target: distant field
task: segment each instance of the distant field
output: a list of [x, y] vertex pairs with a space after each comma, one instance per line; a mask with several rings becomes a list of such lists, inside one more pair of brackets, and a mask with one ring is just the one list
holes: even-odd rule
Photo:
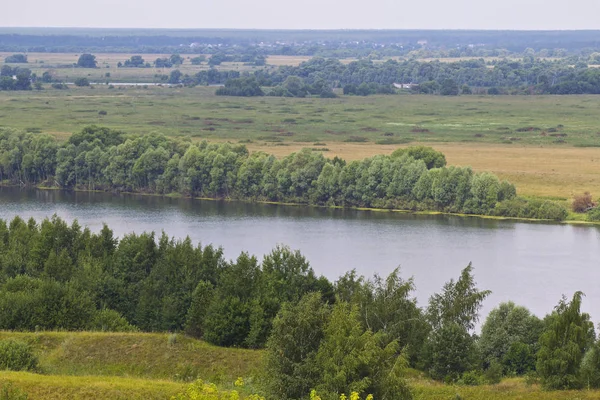
[[474, 169], [491, 171], [514, 182], [522, 194], [566, 198], [585, 190], [600, 196], [600, 120], [596, 116], [596, 110], [600, 109], [600, 96], [468, 96], [452, 97], [408, 95], [357, 97], [342, 96], [336, 99], [244, 98], [214, 96], [214, 88], [197, 87], [192, 89], [159, 87], [109, 89], [103, 85], [95, 88], [72, 88], [65, 91], [51, 89], [28, 92], [0, 92], [0, 126], [53, 134], [62, 139], [90, 124], [98, 124], [136, 133], [160, 132], [172, 136], [188, 136], [195, 140], [243, 142], [251, 149], [284, 155], [303, 147], [318, 148], [328, 157], [337, 155], [350, 160], [390, 152], [398, 147], [419, 143], [432, 145], [446, 153], [450, 164], [471, 165]]
[[[80, 54], [70, 53], [28, 53], [28, 64], [8, 64], [13, 67], [20, 66], [28, 68], [39, 76], [48, 70], [52, 73], [55, 80], [59, 80], [71, 82], [80, 77], [86, 77], [92, 82], [104, 83], [108, 81], [116, 83], [122, 82], [141, 83], [161, 83], [161, 79], [155, 75], [169, 75], [172, 70], [179, 69], [183, 74], [193, 75], [203, 70], [208, 70], [210, 66], [205, 62], [200, 65], [192, 65], [190, 59], [198, 55], [181, 55], [186, 59], [182, 65], [171, 68], [142, 68], [116, 67], [119, 62], [123, 63], [133, 55], [141, 55], [145, 61], [151, 64], [158, 58], [167, 58], [172, 54], [148, 54], [94, 53], [99, 67], [95, 69], [81, 68], [73, 68], [72, 65], [77, 63]], [[259, 67], [247, 66], [240, 62], [227, 62], [215, 68], [222, 70], [229, 70], [250, 71]], [[275, 65], [298, 65], [301, 61], [290, 60], [290, 64], [286, 64], [286, 58], [274, 57]], [[4, 63], [4, 58], [14, 53], [0, 52], [0, 68]], [[106, 76], [107, 72], [111, 76]]]

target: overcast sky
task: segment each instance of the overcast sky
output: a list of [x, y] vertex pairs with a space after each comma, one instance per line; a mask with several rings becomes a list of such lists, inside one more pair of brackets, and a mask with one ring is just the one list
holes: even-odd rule
[[169, 0], [28, 0], [12, 1], [6, 0], [1, 8], [0, 26], [9, 27], [35, 26], [78, 27], [201, 28], [314, 29], [532, 29], [600, 29], [600, 0], [352, 0]]

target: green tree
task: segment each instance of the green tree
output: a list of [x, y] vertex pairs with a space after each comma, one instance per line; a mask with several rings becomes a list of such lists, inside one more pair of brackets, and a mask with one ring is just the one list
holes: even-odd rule
[[422, 361], [423, 366], [433, 378], [455, 381], [465, 372], [476, 366], [475, 361], [477, 357], [475, 339], [470, 333], [474, 328], [479, 316], [478, 313], [484, 300], [491, 292], [487, 290], [481, 291], [476, 288], [471, 263], [461, 273], [460, 277], [456, 282], [452, 280], [445, 284], [441, 293], [435, 294], [430, 298], [427, 310], [427, 317], [433, 329], [426, 341]]
[[27, 56], [28, 55], [22, 54], [14, 54], [10, 56], [7, 56], [5, 59], [5, 63], [28, 63]]
[[90, 83], [88, 79], [84, 77], [79, 77], [81, 78], [76, 78], [74, 81], [75, 86], [81, 87], [90, 86]]
[[484, 363], [489, 365], [493, 362], [501, 363], [506, 371], [522, 374], [535, 368], [535, 361], [533, 356], [537, 351], [537, 344], [543, 328], [543, 324], [541, 320], [532, 314], [525, 308], [509, 302], [501, 304], [490, 312], [482, 328], [479, 341], [479, 345]]
[[274, 321], [272, 332], [268, 340], [265, 356], [265, 389], [269, 397], [285, 400], [302, 398], [314, 388], [322, 375], [319, 367], [316, 362], [316, 358], [330, 311], [322, 301], [321, 293], [311, 293], [306, 295], [297, 304], [285, 303]]
[[77, 66], [81, 68], [95, 68], [97, 67], [97, 63], [96, 58], [95, 56], [91, 54], [86, 53], [79, 56], [77, 63]]
[[586, 351], [591, 346], [590, 342], [594, 335], [593, 328], [589, 315], [581, 312], [582, 292], [576, 292], [570, 302], [564, 297], [560, 301], [555, 310], [547, 319], [547, 324], [540, 339], [540, 349], [537, 355], [537, 371], [541, 378], [543, 386], [549, 389], [569, 389], [578, 388], [583, 385], [579, 373], [581, 362]]
[[412, 395], [407, 384], [403, 378], [403, 371], [408, 364], [403, 354], [399, 354], [399, 346], [396, 340], [389, 342], [384, 340], [385, 333], [381, 332], [376, 334], [369, 330], [365, 330], [360, 320], [360, 314], [357, 306], [342, 302], [338, 302], [334, 306], [324, 331], [324, 335], [316, 356], [316, 361], [321, 375], [316, 388], [323, 398], [334, 400], [339, 398], [341, 394], [355, 392], [365, 396], [372, 393], [375, 398], [384, 399], [411, 399]]

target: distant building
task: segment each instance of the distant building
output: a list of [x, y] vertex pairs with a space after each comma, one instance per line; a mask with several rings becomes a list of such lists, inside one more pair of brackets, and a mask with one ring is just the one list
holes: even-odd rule
[[393, 83], [393, 86], [398, 89], [412, 89], [417, 86], [418, 86], [418, 84], [410, 83]]

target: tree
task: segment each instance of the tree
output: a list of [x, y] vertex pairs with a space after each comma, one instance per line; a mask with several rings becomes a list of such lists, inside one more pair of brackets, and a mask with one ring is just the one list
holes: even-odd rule
[[428, 169], [437, 168], [441, 168], [446, 166], [446, 160], [445, 155], [441, 152], [436, 150], [431, 147], [425, 146], [412, 146], [402, 149], [398, 149], [393, 152], [391, 156], [393, 158], [398, 158], [405, 154], [417, 160], [423, 160]]
[[582, 292], [576, 292], [569, 303], [564, 296], [560, 301], [552, 314], [547, 317], [546, 326], [540, 339], [540, 349], [537, 356], [537, 371], [541, 378], [544, 386], [549, 389], [570, 389], [579, 388], [583, 385], [579, 373], [582, 359], [587, 349], [591, 347], [594, 336], [593, 325], [588, 314], [581, 312]]
[[433, 379], [442, 380], [449, 382], [454, 382], [461, 378], [462, 374], [475, 368], [477, 360], [477, 356], [474, 338], [459, 324], [455, 322], [446, 322], [444, 325], [432, 331], [426, 342], [423, 354], [423, 366]]
[[461, 273], [460, 277], [455, 283], [453, 279], [444, 285], [442, 293], [433, 295], [430, 299], [427, 311], [427, 317], [433, 328], [425, 344], [423, 359], [423, 366], [433, 378], [455, 381], [465, 372], [473, 368], [476, 357], [475, 339], [470, 333], [478, 320], [478, 313], [483, 301], [491, 292], [477, 290], [475, 284], [470, 263]]
[[184, 60], [185, 59], [178, 54], [172, 54], [169, 59], [172, 65], [179, 65], [183, 64]]
[[157, 58], [154, 62], [155, 67], [158, 68], [170, 68], [174, 65], [173, 64], [168, 58]]
[[5, 58], [5, 63], [28, 63], [27, 56], [24, 54], [14, 54]]
[[141, 68], [145, 67], [145, 60], [139, 55], [135, 55], [130, 57], [130, 59], [125, 61], [123, 65], [126, 67], [136, 67]]
[[440, 90], [440, 94], [444, 96], [457, 96], [459, 93], [459, 88], [457, 82], [452, 79], [444, 79], [446, 80], [442, 81]]
[[88, 79], [84, 77], [79, 77], [81, 78], [76, 78], [74, 81], [75, 86], [81, 87], [90, 86], [90, 83]]
[[323, 337], [330, 310], [323, 302], [320, 293], [312, 293], [305, 295], [297, 304], [285, 303], [273, 323], [272, 333], [268, 340], [265, 357], [265, 388], [269, 397], [285, 400], [302, 398], [314, 388], [322, 375], [320, 369], [316, 362], [317, 353]]
[[77, 62], [77, 66], [81, 68], [95, 68], [97, 67], [97, 63], [96, 58], [94, 55], [85, 53], [87, 54], [82, 54], [79, 58]]
[[376, 333], [380, 332], [385, 334], [386, 342], [397, 341], [400, 346], [406, 347], [406, 354], [412, 362], [416, 362], [430, 328], [421, 310], [417, 305], [416, 299], [409, 296], [415, 290], [413, 279], [403, 280], [400, 276], [400, 271], [397, 267], [385, 280], [377, 275], [364, 285], [362, 296], [355, 300], [360, 306], [362, 318], [366, 327]]
[[183, 75], [179, 70], [172, 70], [169, 77], [168, 83], [173, 84], [179, 84]]
[[206, 61], [206, 56], [202, 55], [195, 57], [190, 60], [192, 65], [200, 65], [204, 62]]
[[242, 96], [246, 97], [259, 96], [265, 95], [260, 86], [255, 78], [247, 77], [241, 78], [231, 79], [226, 82], [224, 86], [220, 88], [216, 91], [216, 95], [225, 96]]
[[436, 294], [430, 297], [427, 312], [427, 316], [434, 329], [439, 327], [448, 322], [455, 323], [462, 327], [467, 331], [473, 330], [479, 317], [478, 313], [484, 300], [492, 293], [488, 290], [481, 291], [476, 288], [474, 278], [472, 274], [473, 269], [471, 263], [467, 267], [462, 270], [460, 278], [457, 281], [451, 280], [444, 285], [442, 293]]
[[543, 324], [541, 320], [533, 315], [525, 308], [509, 302], [501, 304], [490, 312], [482, 328], [479, 341], [479, 345], [484, 363], [489, 366], [494, 362], [501, 363], [506, 371], [522, 374], [535, 368], [535, 360], [533, 356], [537, 351], [537, 344], [543, 328]]
[[341, 394], [354, 392], [364, 396], [370, 394], [379, 399], [411, 399], [412, 395], [403, 377], [403, 371], [408, 364], [403, 354], [399, 354], [399, 347], [396, 339], [389, 342], [383, 338], [387, 335], [382, 332], [375, 334], [369, 330], [365, 330], [361, 324], [358, 306], [343, 302], [338, 302], [334, 306], [324, 331], [324, 335], [315, 359], [320, 372], [320, 378], [316, 388], [323, 398], [332, 400], [339, 399]]

